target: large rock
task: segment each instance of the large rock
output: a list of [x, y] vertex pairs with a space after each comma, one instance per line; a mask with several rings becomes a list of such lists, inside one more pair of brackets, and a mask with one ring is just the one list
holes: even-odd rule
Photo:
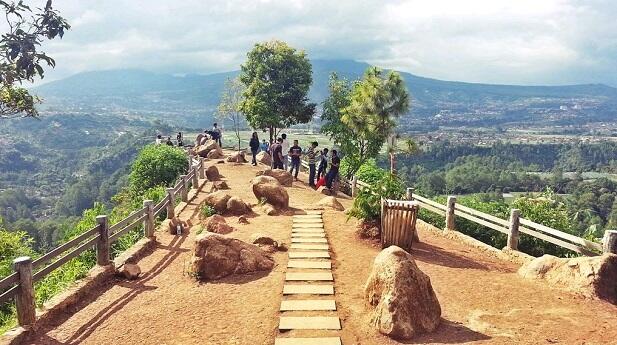
[[204, 201], [207, 204], [213, 207], [216, 211], [220, 213], [224, 213], [227, 209], [227, 203], [231, 197], [227, 192], [220, 191], [216, 191], [207, 195]]
[[260, 202], [263, 198], [268, 203], [275, 207], [280, 209], [289, 207], [289, 197], [287, 192], [285, 189], [275, 178], [267, 176], [258, 176], [251, 180], [253, 192], [256, 197]]
[[274, 266], [274, 261], [270, 258], [268, 254], [255, 245], [249, 244], [239, 240], [211, 233], [205, 233], [195, 238], [195, 243], [194, 252], [191, 263], [192, 270], [200, 279], [209, 280], [217, 279], [234, 274], [243, 274], [260, 271], [270, 271]]
[[227, 234], [234, 231], [235, 229], [226, 223], [225, 218], [220, 215], [216, 214], [209, 217], [205, 220], [205, 226], [206, 230], [213, 233], [222, 234]]
[[272, 166], [272, 158], [269, 153], [268, 153], [264, 151], [260, 151], [256, 156], [256, 160], [260, 163], [268, 166]]
[[227, 212], [234, 215], [243, 215], [249, 213], [251, 210], [249, 206], [240, 198], [235, 196], [232, 196], [227, 202]]
[[335, 197], [331, 196], [327, 196], [320, 200], [317, 204], [318, 206], [322, 206], [331, 208], [338, 211], [344, 211], [345, 209], [344, 207]]
[[195, 148], [195, 152], [201, 157], [202, 157], [206, 158], [210, 151], [217, 150], [221, 150], [218, 144], [218, 143], [213, 140], [206, 140], [202, 139], [201, 145], [200, 145]]
[[601, 256], [569, 258], [559, 258], [549, 255], [545, 255], [535, 259], [521, 267], [518, 271], [519, 275], [527, 278], [544, 280], [553, 286], [558, 286], [590, 298], [598, 298], [606, 300], [617, 305], [617, 255], [613, 254], [605, 254]]
[[281, 169], [267, 169], [265, 170], [257, 173], [256, 176], [269, 176], [274, 178], [282, 185], [287, 187], [292, 186], [293, 178], [293, 176], [288, 171]]
[[396, 339], [410, 339], [416, 335], [434, 331], [439, 324], [441, 313], [440, 305], [431, 285], [430, 278], [417, 267], [411, 255], [397, 246], [391, 246], [381, 251], [375, 259], [372, 270], [365, 287], [365, 297], [372, 309], [371, 314], [371, 322], [381, 333]]
[[216, 181], [220, 180], [221, 177], [218, 169], [216, 166], [212, 165], [213, 166], [208, 167], [205, 172], [206, 176], [209, 181]]
[[227, 162], [243, 163], [247, 163], [248, 162], [245, 157], [245, 152], [243, 151], [238, 151], [233, 153], [227, 158]]
[[224, 154], [222, 150], [219, 148], [212, 150], [207, 154], [207, 158], [210, 159], [214, 160], [224, 158]]

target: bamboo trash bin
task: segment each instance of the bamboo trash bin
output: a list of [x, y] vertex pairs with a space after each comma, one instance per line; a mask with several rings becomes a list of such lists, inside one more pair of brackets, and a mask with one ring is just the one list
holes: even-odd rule
[[407, 251], [411, 251], [414, 237], [416, 230], [416, 222], [419, 209], [419, 204], [414, 201], [403, 201], [382, 199], [381, 204], [381, 240], [382, 248], [386, 248], [392, 245], [395, 245]]

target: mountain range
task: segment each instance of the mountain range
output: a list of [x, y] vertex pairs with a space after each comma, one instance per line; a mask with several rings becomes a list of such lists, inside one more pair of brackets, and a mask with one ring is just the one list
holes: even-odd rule
[[[577, 109], [575, 116], [589, 120], [615, 119], [617, 112], [617, 89], [601, 84], [587, 84], [560, 86], [533, 86], [499, 85], [446, 81], [422, 77], [406, 72], [400, 72], [412, 96], [411, 119], [430, 119], [439, 113], [456, 119], [457, 115], [482, 119], [515, 117], [533, 120], [538, 108], [559, 110], [563, 106], [570, 109]], [[235, 71], [205, 75], [191, 74], [180, 76], [132, 69], [84, 72], [36, 87], [33, 91], [54, 105], [78, 104], [82, 106], [122, 109], [144, 113], [159, 113], [163, 112], [212, 114], [217, 104], [225, 81], [236, 76], [240, 71]], [[312, 60], [313, 72], [313, 85], [310, 92], [310, 99], [319, 103], [327, 96], [329, 75], [333, 72], [351, 81], [360, 78], [369, 65], [365, 63], [349, 60]]]

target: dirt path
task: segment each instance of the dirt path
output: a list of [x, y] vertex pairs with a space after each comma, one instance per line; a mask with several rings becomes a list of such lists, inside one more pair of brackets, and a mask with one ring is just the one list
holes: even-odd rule
[[[273, 254], [277, 264], [273, 272], [228, 278], [212, 283], [198, 283], [186, 273], [196, 229], [180, 238], [161, 232], [156, 233], [159, 243], [155, 250], [139, 262], [143, 275], [139, 280], [130, 282], [116, 279], [94, 291], [79, 305], [52, 323], [42, 323], [26, 344], [208, 344], [217, 345], [240, 344], [273, 344], [277, 329], [287, 255], [282, 253]], [[491, 257], [480, 251], [434, 234], [426, 232], [420, 234], [422, 242], [412, 253], [421, 269], [430, 276], [442, 306], [444, 321], [435, 334], [414, 340], [414, 343], [472, 343], [508, 344], [517, 343], [542, 344], [594, 344], [609, 343], [617, 338], [617, 307], [605, 303], [584, 300], [520, 278], [515, 273], [516, 266]], [[333, 269], [338, 310], [343, 324], [342, 344], [399, 344], [376, 333], [366, 325], [366, 314], [362, 291], [373, 260], [379, 249], [355, 237], [355, 223], [341, 212], [325, 211], [323, 218], [336, 263]], [[227, 222], [238, 229], [232, 236], [247, 241], [254, 232], [266, 233], [289, 245], [293, 211], [288, 215], [273, 217], [259, 215], [249, 218], [250, 224], [239, 224], [236, 217], [227, 217]], [[258, 169], [247, 165], [237, 166], [227, 163], [217, 165], [231, 187], [230, 193], [256, 204], [249, 182]], [[289, 190], [291, 207], [299, 209], [316, 203], [323, 196], [296, 182]], [[202, 192], [180, 216], [184, 219], [195, 218], [199, 203], [205, 198]], [[341, 200], [346, 207], [351, 206], [351, 200]]]

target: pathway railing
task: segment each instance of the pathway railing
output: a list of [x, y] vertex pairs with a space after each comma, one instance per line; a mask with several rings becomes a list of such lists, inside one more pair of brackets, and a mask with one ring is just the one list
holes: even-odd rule
[[175, 218], [174, 211], [176, 197], [180, 195], [182, 201], [188, 201], [188, 191], [190, 187], [198, 188], [199, 178], [203, 179], [205, 175], [205, 161], [202, 157], [197, 159], [189, 156], [189, 173], [181, 176], [175, 186], [167, 189], [167, 196], [155, 205], [152, 200], [144, 200], [142, 207], [111, 226], [107, 215], [100, 215], [96, 217], [97, 225], [91, 229], [64, 243], [45, 254], [33, 260], [31, 257], [19, 257], [14, 260], [14, 273], [0, 280], [0, 305], [15, 299], [18, 324], [23, 327], [31, 326], [36, 320], [35, 288], [34, 284], [79, 255], [90, 249], [96, 249], [96, 264], [100, 266], [106, 266], [111, 264], [110, 247], [121, 237], [133, 229], [143, 226], [144, 230], [144, 237], [154, 238], [155, 220], [165, 209], [167, 219]]

